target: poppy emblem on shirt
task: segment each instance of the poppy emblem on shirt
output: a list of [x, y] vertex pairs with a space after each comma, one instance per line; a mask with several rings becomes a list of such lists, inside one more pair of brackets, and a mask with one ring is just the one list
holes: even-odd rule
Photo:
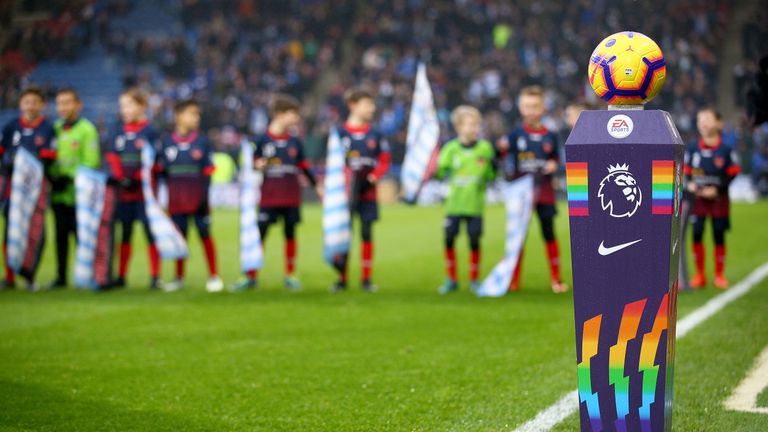
[[203, 155], [203, 153], [201, 150], [197, 149], [193, 149], [190, 153], [192, 157], [194, 160], [198, 160], [202, 159]]
[[486, 160], [484, 159], [478, 159], [477, 162], [479, 166], [484, 166], [486, 162]]
[[725, 161], [724, 157], [715, 157], [714, 159], [714, 163], [715, 165], [718, 169], [722, 169], [724, 167], [725, 163]]
[[135, 147], [138, 149], [142, 149], [144, 145], [144, 140], [142, 139], [136, 139], [135, 143]]
[[549, 142], [544, 142], [542, 146], [543, 149], [545, 153], [549, 153], [552, 152], [553, 148], [552, 144]]
[[79, 147], [79, 143], [78, 141], [74, 141], [71, 143], [71, 147], [73, 150], [77, 150]]
[[366, 144], [367, 144], [368, 149], [373, 150], [376, 148], [376, 140], [374, 139], [369, 139]]
[[291, 158], [295, 158], [297, 156], [298, 152], [299, 151], [295, 148], [289, 148], [288, 150], [288, 154]]
[[44, 143], [44, 139], [42, 136], [38, 135], [36, 135], [34, 139], [35, 145], [38, 146], [42, 146]]

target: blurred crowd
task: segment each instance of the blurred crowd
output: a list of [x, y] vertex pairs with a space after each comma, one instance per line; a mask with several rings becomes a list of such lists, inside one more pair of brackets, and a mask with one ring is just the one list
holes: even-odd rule
[[[419, 61], [427, 62], [444, 135], [451, 134], [449, 110], [467, 102], [483, 110], [485, 135], [494, 140], [517, 122], [516, 95], [521, 87], [537, 83], [547, 88], [547, 126], [566, 136], [565, 107], [574, 102], [601, 109], [602, 104], [588, 87], [585, 79], [588, 54], [606, 35], [629, 28], [652, 36], [665, 52], [668, 78], [663, 91], [648, 107], [670, 110], [685, 140], [694, 138], [696, 109], [716, 103], [719, 54], [731, 5], [725, 0], [672, 0], [663, 4], [630, 0], [554, 2], [535, 0], [369, 0], [365, 2], [310, 0], [163, 0], [152, 2], [181, 22], [181, 31], [168, 31], [166, 35], [135, 36], [124, 27], [110, 25], [110, 17], [123, 15], [139, 2], [98, 0], [94, 1], [24, 1], [31, 8], [59, 5], [49, 18], [17, 30], [3, 40], [0, 99], [2, 106], [13, 106], [19, 78], [37, 62], [51, 58], [73, 59], [78, 47], [97, 39], [108, 53], [122, 60], [124, 86], [140, 85], [151, 93], [150, 109], [161, 128], [171, 120], [173, 100], [194, 96], [204, 103], [204, 126], [221, 150], [235, 149], [242, 133], [261, 133], [267, 125], [267, 103], [274, 92], [288, 93], [308, 102], [303, 133], [309, 144], [308, 155], [320, 158], [324, 134], [346, 114], [342, 94], [351, 85], [366, 84], [378, 94], [379, 128], [392, 140], [395, 163], [402, 159], [413, 82]], [[744, 62], [733, 66], [737, 105], [744, 108], [758, 53], [764, 50], [766, 16], [754, 16], [743, 30]], [[726, 135], [734, 142], [742, 138], [744, 125], [736, 124]]]

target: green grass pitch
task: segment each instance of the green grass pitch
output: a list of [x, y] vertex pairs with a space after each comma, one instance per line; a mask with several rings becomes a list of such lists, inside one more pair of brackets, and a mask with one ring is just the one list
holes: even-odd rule
[[[237, 294], [206, 294], [203, 287], [207, 276], [201, 248], [193, 229], [187, 287], [176, 293], [149, 292], [146, 255], [140, 235], [136, 236], [128, 290], [101, 294], [68, 290], [60, 292], [0, 292], [0, 430], [264, 430], [311, 431], [382, 430], [509, 430], [529, 419], [576, 386], [574, 330], [571, 294], [551, 294], [537, 221], [533, 223], [524, 266], [522, 292], [499, 299], [478, 299], [468, 293], [466, 279], [468, 259], [466, 236], [458, 242], [461, 292], [443, 298], [435, 293], [444, 276], [442, 256], [442, 209], [385, 206], [374, 234], [376, 241], [374, 276], [381, 292], [369, 295], [359, 290], [359, 253], [355, 242], [349, 292], [332, 296], [327, 290], [335, 275], [321, 259], [320, 208], [307, 205], [299, 233], [298, 272], [306, 288], [295, 294], [282, 289], [282, 234], [279, 226], [272, 229], [266, 243], [266, 264], [257, 291]], [[768, 431], [768, 415], [726, 412], [721, 405], [768, 342], [768, 282], [764, 282], [695, 330], [678, 344], [675, 374], [674, 429], [686, 431]], [[734, 204], [733, 229], [729, 234], [728, 276], [735, 283], [768, 259], [767, 202], [756, 205]], [[222, 276], [228, 284], [238, 277], [237, 212], [217, 211], [213, 218]], [[494, 205], [486, 210], [482, 266], [485, 275], [503, 254], [503, 208]], [[702, 292], [680, 294], [679, 313], [681, 317], [718, 293], [712, 287]], [[562, 207], [557, 221], [565, 275], [570, 275], [567, 218]], [[53, 278], [53, 246], [49, 242], [40, 274], [42, 283]], [[556, 428], [562, 432], [578, 429], [575, 415]], [[172, 277], [173, 264], [165, 263], [164, 279]], [[708, 270], [712, 268], [711, 249], [708, 245]]]

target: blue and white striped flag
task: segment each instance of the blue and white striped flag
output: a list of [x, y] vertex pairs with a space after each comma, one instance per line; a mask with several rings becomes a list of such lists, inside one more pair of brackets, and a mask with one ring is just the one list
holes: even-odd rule
[[323, 214], [324, 258], [329, 264], [334, 265], [338, 257], [349, 252], [351, 232], [350, 224], [351, 218], [344, 171], [345, 165], [345, 152], [336, 129], [332, 129], [328, 140], [324, 184]]
[[437, 147], [439, 139], [439, 124], [434, 104], [433, 95], [427, 76], [425, 64], [421, 63], [418, 68], [409, 121], [406, 143], [406, 151], [401, 172], [401, 181], [404, 202], [415, 203], [426, 176], [429, 164]]
[[240, 199], [240, 260], [242, 273], [260, 269], [263, 265], [263, 249], [257, 222], [257, 207], [260, 202], [262, 175], [254, 170], [254, 157], [253, 146], [247, 139], [243, 139], [241, 143]]
[[33, 276], [36, 271], [44, 241], [45, 212], [47, 205], [47, 195], [42, 162], [21, 146], [19, 147], [14, 158], [13, 173], [11, 180], [11, 194], [8, 218], [7, 241], [7, 263], [15, 273], [29, 277]]
[[106, 173], [86, 167], [79, 167], [75, 179], [75, 190], [77, 233], [77, 242], [74, 273], [74, 283], [77, 288], [96, 289], [107, 282], [108, 268], [111, 257], [111, 214], [105, 215], [113, 210], [114, 204], [114, 196], [107, 197], [107, 183], [108, 177]]
[[523, 245], [525, 240], [533, 205], [533, 176], [527, 175], [509, 183], [505, 181], [502, 185], [502, 193], [505, 201], [506, 213], [506, 228], [505, 253], [502, 259], [485, 279], [476, 293], [479, 297], [500, 297], [507, 293]]
[[188, 257], [188, 250], [186, 242], [184, 238], [160, 205], [154, 193], [152, 185], [152, 168], [155, 162], [156, 152], [154, 148], [150, 143], [143, 146], [141, 155], [142, 159], [142, 188], [144, 199], [145, 211], [156, 246], [162, 259], [180, 259]]

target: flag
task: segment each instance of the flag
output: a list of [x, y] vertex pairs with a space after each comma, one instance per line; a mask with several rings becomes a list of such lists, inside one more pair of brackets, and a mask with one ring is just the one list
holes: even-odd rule
[[8, 218], [7, 241], [7, 263], [14, 272], [30, 279], [35, 275], [44, 243], [45, 213], [47, 206], [47, 185], [44, 178], [44, 171], [42, 162], [21, 146], [14, 157], [14, 168], [11, 180], [11, 194]]
[[502, 194], [505, 200], [506, 214], [506, 229], [505, 252], [504, 256], [484, 281], [476, 293], [479, 297], [499, 297], [507, 293], [521, 250], [525, 240], [533, 205], [533, 176], [527, 175], [509, 183], [505, 181], [502, 185]]
[[426, 179], [430, 162], [435, 157], [439, 136], [439, 125], [434, 103], [432, 91], [427, 77], [425, 64], [421, 63], [418, 68], [406, 139], [406, 151], [401, 172], [401, 182], [404, 201], [412, 204], [416, 202], [420, 190]]
[[76, 287], [87, 289], [97, 289], [109, 283], [113, 244], [112, 231], [112, 225], [116, 202], [116, 192], [114, 187], [107, 184], [108, 177], [106, 173], [86, 167], [79, 167], [75, 177], [76, 219], [77, 223], [77, 243], [75, 259], [74, 282]]
[[160, 255], [164, 259], [180, 259], [188, 257], [188, 250], [186, 242], [184, 238], [160, 205], [154, 193], [152, 185], [152, 169], [154, 165], [156, 154], [154, 147], [148, 143], [142, 147], [142, 188], [144, 199], [145, 210], [151, 232]]
[[241, 271], [246, 272], [259, 269], [263, 266], [263, 252], [259, 229], [257, 223], [257, 207], [260, 200], [261, 174], [255, 171], [253, 165], [254, 161], [253, 146], [247, 139], [243, 139], [241, 143], [240, 199], [240, 255]]
[[324, 257], [327, 262], [333, 266], [341, 256], [348, 254], [350, 246], [351, 228], [350, 229], [351, 218], [344, 171], [345, 165], [345, 153], [337, 131], [332, 129], [328, 140], [324, 184], [323, 215]]

